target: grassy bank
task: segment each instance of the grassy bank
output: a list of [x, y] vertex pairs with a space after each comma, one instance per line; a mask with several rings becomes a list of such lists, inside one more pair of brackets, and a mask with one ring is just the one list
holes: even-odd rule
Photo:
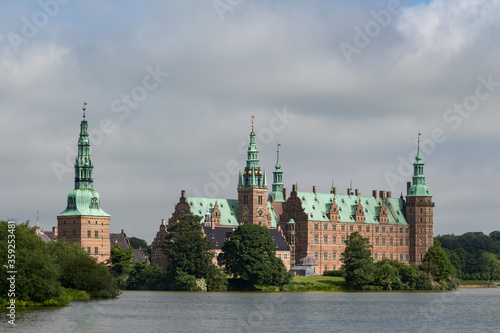
[[475, 280], [461, 280], [460, 283], [460, 285], [466, 285], [464, 286], [471, 285], [498, 285], [498, 282], [493, 281]]
[[289, 291], [343, 291], [347, 290], [345, 286], [345, 282], [344, 278], [340, 277], [322, 276], [295, 276], [290, 283], [286, 285], [286, 290]]
[[[68, 304], [72, 301], [82, 301], [89, 300], [90, 296], [87, 292], [68, 288], [64, 288], [64, 295], [57, 299], [51, 299], [47, 300], [42, 303], [39, 303], [31, 301], [16, 300], [15, 304], [16, 308], [41, 307], [51, 307], [64, 306]], [[10, 300], [6, 299], [2, 299], [0, 302], [0, 307], [4, 308], [10, 305]]]

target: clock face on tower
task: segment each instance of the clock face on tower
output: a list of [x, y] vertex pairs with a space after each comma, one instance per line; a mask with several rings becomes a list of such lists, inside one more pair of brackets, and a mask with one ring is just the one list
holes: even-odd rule
[[260, 208], [257, 212], [258, 216], [262, 216], [263, 214], [263, 210], [261, 209]]
[[246, 216], [248, 215], [248, 209], [249, 208], [245, 207], [243, 209], [243, 215]]

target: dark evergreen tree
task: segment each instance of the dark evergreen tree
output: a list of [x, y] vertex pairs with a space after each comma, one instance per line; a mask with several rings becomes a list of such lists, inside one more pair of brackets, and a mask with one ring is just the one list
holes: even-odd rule
[[291, 273], [287, 271], [281, 259], [276, 257], [276, 246], [267, 228], [254, 224], [242, 224], [231, 235], [229, 240], [224, 243], [222, 250], [218, 257], [218, 261], [219, 265], [224, 266], [228, 274], [232, 274], [243, 281], [246, 288], [250, 288], [256, 285], [271, 286], [280, 286], [289, 282], [291, 278]]
[[165, 255], [168, 261], [167, 276], [170, 277], [171, 284], [174, 288], [184, 290], [191, 288], [193, 279], [188, 276], [192, 276], [196, 279], [205, 279], [205, 281], [213, 279], [218, 270], [213, 261], [214, 256], [211, 243], [209, 239], [202, 233], [201, 217], [194, 215], [185, 215], [179, 219], [179, 221], [169, 226], [167, 230]]
[[342, 263], [342, 271], [348, 287], [354, 289], [359, 289], [366, 285], [368, 285], [372, 283], [374, 279], [374, 266], [372, 257], [368, 238], [363, 238], [359, 232], [355, 232], [348, 236], [345, 242], [346, 246], [341, 259]]

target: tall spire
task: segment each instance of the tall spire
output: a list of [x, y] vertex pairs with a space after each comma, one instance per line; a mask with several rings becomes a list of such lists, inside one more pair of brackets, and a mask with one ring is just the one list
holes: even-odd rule
[[412, 185], [408, 190], [408, 196], [430, 196], [429, 188], [425, 184], [424, 167], [424, 163], [422, 162], [422, 158], [420, 154], [420, 137], [422, 133], [418, 132], [417, 149], [417, 153], [415, 158], [415, 162], [413, 163], [414, 169], [414, 174], [412, 178]]
[[92, 216], [100, 216], [109, 217], [110, 215], [104, 212], [100, 207], [100, 197], [97, 191], [93, 190], [93, 170], [94, 166], [90, 154], [90, 140], [88, 130], [88, 123], [86, 119], [86, 109], [87, 103], [83, 104], [83, 118], [80, 124], [80, 132], [78, 142], [78, 151], [74, 166], [75, 170], [74, 186], [74, 190], [69, 193], [68, 197], [66, 210], [57, 216], [81, 216], [85, 215]]
[[284, 187], [282, 178], [283, 172], [280, 165], [279, 160], [279, 151], [281, 144], [277, 142], [277, 160], [275, 168], [275, 170], [273, 173], [273, 178], [272, 191], [269, 195], [269, 198], [273, 197], [275, 202], [284, 202], [283, 190], [283, 186]]
[[256, 141], [256, 136], [254, 132], [254, 120], [255, 116], [252, 114], [252, 131], [250, 134], [250, 138], [249, 145], [247, 151], [247, 155], [246, 166], [243, 173], [242, 187], [254, 187], [263, 188], [267, 186], [263, 182], [263, 173], [259, 165], [258, 152]]
[[78, 142], [78, 154], [76, 158], [75, 165], [75, 189], [93, 189], [93, 164], [90, 155], [90, 141], [88, 131], [88, 124], [85, 118], [85, 114], [86, 108], [87, 103], [84, 103], [83, 112], [83, 119], [80, 125], [80, 134]]

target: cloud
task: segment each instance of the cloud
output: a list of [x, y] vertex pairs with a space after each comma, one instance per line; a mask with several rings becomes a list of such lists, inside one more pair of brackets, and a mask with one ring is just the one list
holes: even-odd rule
[[[87, 101], [89, 128], [97, 132], [92, 149], [96, 190], [101, 194], [103, 209], [112, 215], [112, 231], [152, 240], [162, 218], [169, 218], [183, 188], [191, 195], [206, 188], [231, 160], [244, 165], [241, 147], [247, 147], [251, 113], [256, 114], [256, 131], [269, 129], [278, 109], [296, 116], [268, 138], [259, 136], [260, 162], [271, 180], [278, 140], [282, 145], [281, 161], [286, 188], [297, 182], [304, 191], [317, 184], [319, 191], [328, 192], [333, 178], [342, 193], [350, 181], [366, 195], [373, 189], [389, 189], [386, 172], [397, 173], [402, 158], [411, 163], [418, 130], [424, 139], [431, 139], [434, 129], [442, 129], [447, 140], [437, 143], [425, 157], [427, 182], [436, 201], [435, 233], [467, 231], [473, 216], [482, 216], [484, 221], [475, 221], [475, 228], [490, 233], [495, 214], [484, 206], [482, 192], [492, 196], [489, 184], [499, 183], [495, 171], [499, 138], [495, 125], [499, 119], [496, 110], [500, 96], [497, 86], [467, 117], [462, 116], [460, 125], [446, 120], [445, 112], [474, 94], [481, 77], [500, 83], [498, 36], [499, 1], [429, 1], [407, 4], [348, 63], [340, 47], [342, 42], [353, 44], [357, 28], [364, 29], [377, 13], [388, 8], [387, 1], [316, 1], [306, 2], [296, 1], [244, 1], [220, 18], [211, 2], [182, 1], [124, 2], [70, 2], [59, 7], [58, 12], [15, 52], [7, 36], [12, 32], [22, 35], [24, 20], [43, 10], [37, 2], [7, 3], [0, 15], [0, 97], [0, 121], [2, 168], [0, 218], [34, 219], [37, 210], [41, 211], [42, 225], [47, 229], [56, 224], [56, 215], [64, 209], [67, 194], [73, 187], [72, 155], [76, 147], [82, 103]], [[143, 97], [138, 95], [150, 68], [170, 73]], [[217, 196], [235, 198], [237, 179], [233, 177], [218, 188]], [[123, 106], [128, 95], [135, 104], [119, 111], [115, 100]], [[53, 168], [55, 161], [67, 170], [58, 178]], [[393, 189], [397, 195], [406, 188], [403, 181]], [[468, 199], [470, 210], [465, 215], [462, 201]]]

